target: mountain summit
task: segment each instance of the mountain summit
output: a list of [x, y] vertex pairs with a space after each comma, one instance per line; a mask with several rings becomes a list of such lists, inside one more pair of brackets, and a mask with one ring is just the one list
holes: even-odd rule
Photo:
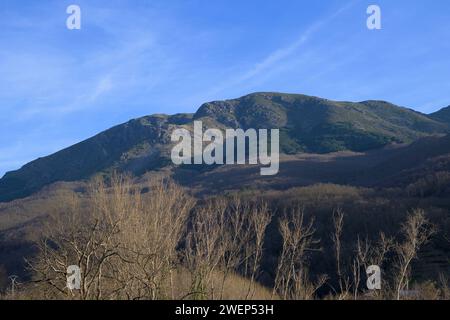
[[448, 124], [449, 126], [450, 124], [450, 106], [447, 107], [442, 109], [436, 112], [429, 115], [429, 117], [437, 121], [443, 122]]
[[408, 143], [423, 137], [449, 133], [449, 122], [445, 116], [450, 110], [443, 110], [430, 116], [383, 101], [345, 102], [334, 101], [305, 95], [277, 93], [255, 93], [236, 99], [205, 103], [193, 114], [155, 115], [134, 119], [105, 131], [91, 138], [49, 156], [32, 161], [16, 171], [8, 172], [0, 181], [0, 201], [8, 201], [29, 195], [52, 183], [59, 181], [74, 181], [88, 178], [99, 173], [106, 173], [116, 170], [130, 171], [137, 175], [153, 170], [172, 165], [169, 157], [171, 145], [170, 137], [172, 130], [180, 126], [191, 128], [194, 120], [201, 120], [207, 127], [230, 128], [280, 129], [280, 151], [287, 154], [303, 153], [326, 153], [345, 150], [354, 151], [365, 151], [382, 147], [392, 143]]

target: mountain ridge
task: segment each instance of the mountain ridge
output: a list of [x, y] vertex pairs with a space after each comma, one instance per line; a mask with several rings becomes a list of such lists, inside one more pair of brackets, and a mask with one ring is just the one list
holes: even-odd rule
[[444, 122], [450, 125], [450, 106], [447, 106], [429, 115], [429, 117], [438, 121]]
[[400, 107], [385, 101], [373, 100], [358, 102], [335, 101], [306, 95], [269, 92], [257, 92], [235, 99], [208, 102], [201, 105], [195, 113], [168, 115], [162, 114], [146, 116], [134, 119], [106, 130], [90, 138], [48, 156], [34, 160], [18, 170], [6, 173], [0, 181], [0, 202], [8, 201], [30, 195], [45, 186], [58, 181], [73, 181], [86, 179], [96, 174], [106, 174], [113, 170], [130, 171], [137, 175], [171, 165], [170, 158], [170, 134], [173, 129], [182, 126], [190, 129], [194, 120], [201, 120], [206, 127], [230, 128], [280, 128], [280, 147], [282, 152], [287, 154], [306, 153], [325, 153], [348, 150], [361, 152], [382, 147], [392, 143], [409, 143], [426, 136], [447, 134], [450, 130], [447, 122], [439, 120], [440, 114], [433, 114], [432, 118], [414, 110]]

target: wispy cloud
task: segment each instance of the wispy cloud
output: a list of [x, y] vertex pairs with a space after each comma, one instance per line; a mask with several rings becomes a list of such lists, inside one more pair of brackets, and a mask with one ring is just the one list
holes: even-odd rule
[[65, 99], [66, 103], [55, 106], [47, 106], [45, 103], [45, 99], [43, 104], [35, 101], [34, 105], [24, 108], [17, 114], [17, 119], [21, 121], [29, 120], [30, 119], [37, 115], [44, 116], [62, 116], [91, 107], [99, 99], [104, 95], [111, 91], [114, 87], [113, 81], [111, 75], [102, 76], [101, 78], [88, 89], [81, 94], [78, 93], [77, 95], [73, 97], [69, 94]]
[[308, 27], [291, 43], [287, 44], [288, 45], [276, 49], [259, 62], [258, 62], [242, 73], [216, 86], [209, 90], [207, 95], [212, 96], [231, 88], [236, 87], [244, 83], [248, 86], [251, 86], [251, 81], [263, 74], [275, 68], [284, 63], [286, 59], [295, 54], [321, 29], [330, 23], [336, 18], [353, 6], [358, 1], [354, 0], [346, 4], [331, 14], [317, 21]]

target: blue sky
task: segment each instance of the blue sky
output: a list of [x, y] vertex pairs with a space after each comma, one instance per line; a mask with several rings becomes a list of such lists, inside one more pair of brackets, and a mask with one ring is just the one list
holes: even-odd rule
[[[190, 0], [175, 1], [123, 0], [102, 1], [62, 0], [1, 0], [0, 5], [0, 177], [7, 171], [17, 169], [27, 162], [54, 152], [132, 118], [155, 113], [194, 112], [203, 102], [238, 97], [254, 91], [274, 91], [309, 94], [331, 99], [357, 101], [372, 99], [382, 99], [428, 113], [450, 104], [450, 0], [391, 1], [337, 0], [322, 1]], [[366, 8], [371, 4], [378, 4], [382, 11], [382, 30], [368, 30], [366, 26]], [[66, 8], [72, 4], [80, 5], [82, 13], [82, 30], [66, 29]]]

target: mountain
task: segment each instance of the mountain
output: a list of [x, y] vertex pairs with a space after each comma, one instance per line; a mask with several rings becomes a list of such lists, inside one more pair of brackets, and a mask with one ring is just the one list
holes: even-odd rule
[[410, 142], [418, 138], [432, 134], [445, 133], [449, 131], [448, 125], [429, 118], [423, 114], [382, 101], [366, 101], [358, 103], [333, 101], [316, 97], [294, 94], [266, 93], [258, 93], [248, 95], [238, 99], [208, 103], [202, 105], [195, 115], [194, 119], [208, 118], [231, 127], [254, 128], [281, 128], [281, 149], [287, 153], [309, 152], [326, 153], [345, 150], [362, 151], [378, 148], [393, 142]]
[[450, 106], [447, 107], [442, 109], [436, 112], [429, 115], [429, 118], [434, 119], [434, 120], [449, 124], [450, 126]]
[[449, 126], [434, 116], [430, 117], [412, 110], [381, 101], [341, 102], [297, 94], [269, 93], [255, 93], [237, 99], [204, 103], [195, 114], [154, 115], [132, 120], [105, 131], [93, 137], [47, 157], [38, 159], [27, 164], [17, 171], [9, 172], [0, 180], [0, 201], [8, 201], [29, 195], [52, 183], [59, 181], [74, 181], [88, 178], [96, 174], [107, 174], [113, 170], [127, 170], [139, 176], [148, 171], [170, 166], [170, 135], [173, 129], [181, 126], [191, 129], [194, 120], [201, 120], [206, 127], [229, 128], [280, 128], [280, 147], [282, 152], [287, 154], [308, 153], [328, 153], [338, 151], [365, 151], [379, 148], [394, 143], [408, 143], [426, 136], [449, 133]]
[[47, 185], [59, 181], [73, 181], [87, 178], [97, 173], [106, 172], [113, 169], [123, 169], [138, 173], [142, 170], [157, 168], [161, 160], [159, 155], [163, 153], [164, 144], [171, 140], [167, 134], [170, 123], [177, 124], [183, 122], [183, 116], [174, 116], [156, 115], [132, 120], [126, 123], [116, 126], [93, 137], [49, 156], [35, 160], [25, 165], [19, 170], [7, 173], [0, 181], [0, 201], [6, 201], [29, 195]]

